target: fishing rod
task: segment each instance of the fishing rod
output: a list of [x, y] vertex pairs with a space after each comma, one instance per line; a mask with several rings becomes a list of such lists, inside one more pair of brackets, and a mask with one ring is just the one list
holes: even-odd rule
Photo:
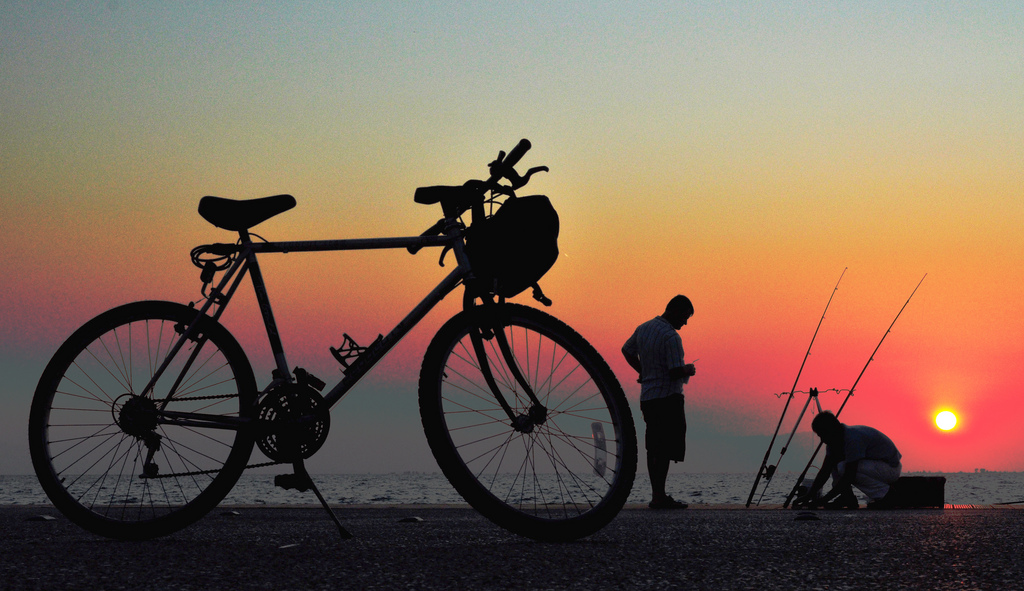
[[797, 374], [775, 431], [771, 439], [767, 450], [746, 502], [746, 508], [750, 506], [761, 478], [765, 477], [765, 487], [766, 489], [788, 446], [788, 442], [782, 449], [779, 460], [774, 466], [768, 466], [768, 461], [788, 408], [793, 399], [798, 382], [831, 302], [848, 267], [845, 267], [831, 294], [815, 330]]
[[[906, 301], [900, 309], [896, 316], [871, 354], [867, 362], [849, 390], [844, 400], [835, 414], [837, 418], [853, 394], [858, 384], [884, 341], [891, 331], [896, 322], [928, 274], [926, 272]], [[809, 470], [824, 443], [820, 441], [806, 466], [799, 476], [795, 485], [788, 495], [782, 507], [787, 508], [800, 487], [804, 478]]]

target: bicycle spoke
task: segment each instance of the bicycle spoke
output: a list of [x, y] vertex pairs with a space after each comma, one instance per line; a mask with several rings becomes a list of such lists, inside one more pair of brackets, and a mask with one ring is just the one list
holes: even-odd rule
[[[631, 485], [636, 463], [635, 434], [622, 391], [606, 366], [595, 365], [592, 349], [577, 335], [550, 317], [522, 306], [510, 305], [502, 343], [500, 337], [484, 340], [479, 360], [472, 340], [476, 326], [470, 319], [461, 325], [457, 317], [448, 323], [431, 344], [423, 369], [438, 362], [436, 378], [421, 378], [421, 410], [434, 454], [455, 486], [474, 506], [509, 529], [540, 539], [570, 539], [605, 523], [622, 506]], [[502, 397], [512, 408], [515, 420], [509, 421], [497, 398]], [[489, 367], [497, 392], [493, 392], [480, 368]], [[597, 443], [598, 431], [597, 424], [612, 436]], [[440, 422], [428, 420], [436, 412]], [[501, 506], [515, 512], [506, 516]], [[540, 406], [526, 393], [532, 392]]]
[[221, 327], [208, 319], [201, 329], [201, 345], [185, 338], [173, 327], [195, 324], [197, 311], [185, 306], [161, 302], [142, 302], [117, 308], [94, 319], [73, 335], [50, 363], [37, 391], [30, 423], [30, 442], [40, 481], [55, 504], [84, 526], [98, 533], [120, 537], [149, 537], [172, 531], [197, 518], [223, 498], [247, 463], [253, 442], [236, 431], [190, 424], [163, 423], [159, 420], [160, 404], [172, 404], [168, 410], [205, 416], [252, 417], [256, 390], [251, 370], [235, 340]]

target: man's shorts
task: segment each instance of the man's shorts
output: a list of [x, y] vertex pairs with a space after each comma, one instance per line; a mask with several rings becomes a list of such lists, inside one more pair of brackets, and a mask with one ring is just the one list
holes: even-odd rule
[[666, 457], [673, 461], [684, 461], [686, 448], [685, 442], [686, 428], [686, 423], [684, 411], [684, 400], [682, 394], [675, 394], [667, 397], [641, 401], [641, 409], [646, 425], [645, 445], [648, 453], [661, 457]]

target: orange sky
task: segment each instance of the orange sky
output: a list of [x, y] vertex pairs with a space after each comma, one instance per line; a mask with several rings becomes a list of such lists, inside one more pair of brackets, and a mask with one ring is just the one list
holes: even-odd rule
[[[32, 389], [48, 357], [74, 328], [106, 308], [143, 297], [190, 301], [200, 286], [187, 252], [198, 243], [231, 239], [196, 215], [197, 200], [206, 193], [241, 199], [290, 192], [300, 205], [257, 230], [271, 240], [417, 234], [440, 214], [411, 200], [415, 187], [482, 177], [491, 158], [525, 136], [536, 146], [523, 163], [551, 167], [528, 187], [551, 197], [562, 219], [561, 257], [542, 285], [556, 303], [551, 310], [598, 346], [635, 400], [636, 382], [617, 351], [630, 332], [680, 291], [693, 299], [697, 312], [681, 336], [699, 371], [685, 392], [696, 451], [685, 470], [756, 470], [784, 402], [772, 394], [788, 391], [835, 281], [847, 269], [798, 388], [849, 388], [920, 277], [929, 274], [866, 373], [842, 418], [879, 427], [898, 443], [908, 470], [1024, 470], [1024, 431], [1012, 424], [1024, 409], [1018, 395], [1024, 351], [1024, 110], [1024, 62], [1019, 51], [1024, 9], [1012, 3], [791, 8], [761, 2], [728, 7], [695, 6], [632, 10], [613, 5], [480, 11], [407, 5], [393, 10], [328, 6], [297, 8], [133, 6], [67, 8], [5, 5], [0, 11], [0, 179], [0, 248], [7, 268], [0, 286], [0, 364], [9, 378], [1, 393], [0, 444], [20, 452], [0, 461], [0, 472], [28, 472], [24, 427]], [[326, 349], [345, 332], [369, 340], [388, 329], [443, 276], [434, 252], [282, 255], [267, 259], [265, 271], [291, 359], [329, 378], [337, 375]], [[368, 383], [339, 406], [332, 444], [362, 451], [318, 460], [323, 471], [434, 469], [415, 416], [415, 376], [429, 336], [459, 305], [453, 298], [415, 330]], [[266, 356], [248, 294], [224, 320], [260, 364]], [[956, 411], [961, 423], [952, 432], [938, 432], [932, 419], [941, 408]], [[827, 392], [821, 402], [834, 410], [842, 397]], [[788, 468], [799, 470], [806, 458], [787, 458]]]

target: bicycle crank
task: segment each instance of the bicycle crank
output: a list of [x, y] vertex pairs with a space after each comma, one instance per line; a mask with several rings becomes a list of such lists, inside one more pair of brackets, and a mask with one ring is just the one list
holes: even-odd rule
[[292, 383], [274, 387], [259, 404], [258, 419], [261, 425], [261, 434], [257, 439], [258, 448], [270, 459], [279, 462], [294, 462], [311, 457], [320, 449], [326, 440], [330, 425], [330, 416], [329, 409], [321, 395], [309, 385]]

